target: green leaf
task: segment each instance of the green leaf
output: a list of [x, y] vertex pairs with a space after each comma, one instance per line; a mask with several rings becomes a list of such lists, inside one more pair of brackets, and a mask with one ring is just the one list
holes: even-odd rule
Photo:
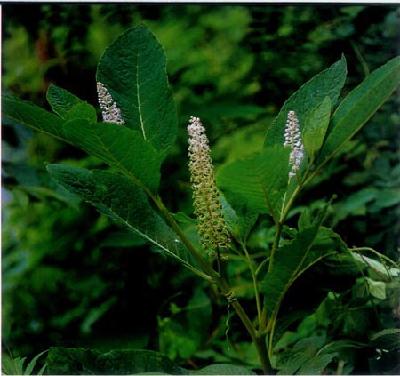
[[58, 85], [51, 84], [47, 90], [46, 97], [54, 112], [62, 118], [64, 119], [83, 118], [87, 119], [91, 122], [96, 122], [97, 120], [96, 110], [92, 106], [86, 102], [80, 99], [73, 94], [64, 89], [57, 86]]
[[304, 125], [307, 113], [321, 104], [325, 97], [329, 97], [333, 107], [337, 102], [341, 90], [345, 82], [347, 74], [347, 69], [346, 60], [343, 55], [340, 60], [327, 69], [316, 75], [303, 85], [286, 101], [271, 126], [268, 130], [265, 142], [265, 146], [276, 145], [283, 145], [284, 135], [284, 129], [288, 111], [292, 110], [296, 112], [301, 125]]
[[6, 375], [22, 375], [23, 373], [24, 368], [24, 364], [26, 360], [26, 357], [17, 357], [13, 358], [11, 357], [6, 354], [5, 353], [2, 357], [2, 373]]
[[97, 71], [97, 81], [104, 84], [122, 112], [126, 126], [137, 131], [158, 150], [165, 152], [175, 141], [177, 130], [177, 115], [171, 92], [168, 83], [166, 71], [166, 62], [162, 47], [151, 32], [142, 25], [128, 30], [123, 34], [111, 45], [107, 48], [100, 60]]
[[78, 348], [56, 348], [50, 348], [46, 361], [48, 367], [47, 372], [50, 374], [110, 374], [108, 375], [119, 374], [154, 373], [177, 374], [185, 374], [184, 370], [174, 364], [166, 357], [159, 353], [148, 350], [133, 350], [129, 349], [113, 350], [103, 353], [97, 350]]
[[176, 237], [174, 233], [166, 224], [163, 220], [152, 208], [144, 191], [125, 177], [107, 172], [98, 171], [94, 171], [62, 165], [48, 165], [47, 168], [54, 179], [66, 189], [79, 196], [96, 207], [100, 212], [108, 216], [115, 221], [125, 226], [130, 230], [146, 239], [160, 249], [167, 255], [172, 257], [196, 273], [198, 271], [192, 266], [188, 252]]
[[265, 277], [261, 284], [261, 290], [264, 295], [267, 308], [270, 315], [276, 315], [285, 294], [296, 278], [311, 247], [318, 233], [318, 226], [314, 226], [298, 232], [294, 239], [280, 247], [276, 252], [273, 267]]
[[55, 137], [62, 140], [65, 140], [65, 136], [62, 128], [63, 120], [59, 117], [27, 101], [23, 101], [19, 99], [9, 96], [5, 96], [3, 99], [3, 118], [14, 123], [27, 126]]
[[320, 354], [313, 357], [309, 359], [301, 366], [299, 371], [297, 373], [301, 375], [319, 375], [324, 374], [324, 371], [326, 367], [330, 364], [337, 355], [338, 354], [332, 353], [328, 353], [330, 354]]
[[253, 375], [256, 374], [250, 371], [250, 370], [243, 366], [236, 365], [230, 364], [215, 364], [204, 367], [200, 370], [191, 372], [191, 374], [200, 375]]
[[241, 160], [236, 161], [221, 167], [217, 176], [217, 183], [226, 196], [229, 202], [237, 202], [237, 205], [242, 206], [255, 213], [269, 213], [276, 219], [278, 218], [281, 210], [288, 181], [289, 163], [288, 164], [289, 150], [278, 147], [266, 148], [251, 157]]
[[81, 148], [90, 154], [100, 158], [108, 164], [118, 169], [137, 184], [148, 188], [152, 191], [156, 191], [160, 180], [160, 170], [161, 160], [160, 156], [152, 146], [142, 138], [138, 132], [119, 125], [102, 123], [94, 123], [90, 124], [87, 120], [81, 119], [76, 119], [65, 123], [64, 128], [64, 133], [68, 140]]
[[323, 163], [330, 158], [361, 128], [392, 94], [400, 82], [400, 57], [396, 57], [374, 71], [358, 86], [346, 96], [333, 115], [331, 125], [328, 136], [319, 156], [319, 162]]
[[293, 375], [304, 365], [311, 359], [315, 357], [319, 348], [323, 345], [324, 338], [319, 336], [310, 336], [312, 337], [305, 338], [298, 341], [291, 350], [285, 351], [278, 359], [277, 366], [279, 371], [277, 375]]
[[384, 282], [380, 281], [376, 281], [368, 277], [365, 277], [365, 280], [368, 286], [368, 289], [371, 295], [376, 298], [381, 300], [385, 300], [387, 296], [386, 293], [386, 285]]
[[320, 104], [314, 109], [310, 111], [305, 120], [305, 125], [303, 133], [303, 141], [306, 152], [310, 157], [312, 161], [316, 153], [321, 147], [323, 143], [325, 134], [328, 128], [331, 112], [331, 108], [332, 106], [330, 97], [325, 97], [321, 104]]
[[92, 123], [96, 123], [97, 119], [97, 115], [95, 109], [90, 105], [86, 103], [82, 102], [75, 105], [65, 114], [65, 120], [80, 119], [86, 119], [90, 122]]
[[[39, 358], [40, 357], [48, 351], [49, 350], [45, 350], [34, 357], [28, 364], [24, 372], [24, 375], [30, 375], [32, 374], [37, 362], [37, 361]], [[44, 366], [46, 366], [45, 364]], [[39, 373], [40, 375], [40, 372]]]

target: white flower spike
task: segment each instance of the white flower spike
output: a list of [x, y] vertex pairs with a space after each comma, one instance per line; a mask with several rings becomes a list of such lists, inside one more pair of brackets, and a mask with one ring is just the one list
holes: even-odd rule
[[294, 111], [289, 111], [287, 116], [287, 120], [284, 133], [284, 147], [290, 147], [291, 151], [289, 159], [289, 165], [291, 166], [291, 170], [289, 173], [289, 180], [294, 177], [299, 170], [304, 157], [304, 147], [302, 141], [299, 121]]
[[192, 186], [195, 212], [198, 220], [198, 229], [204, 249], [212, 255], [217, 247], [227, 247], [230, 242], [229, 233], [223, 217], [219, 194], [216, 186], [210, 150], [207, 137], [201, 121], [198, 117], [191, 116], [188, 125], [189, 144], [188, 149], [190, 178]]
[[121, 110], [117, 106], [115, 102], [107, 89], [105, 85], [100, 82], [97, 82], [97, 89], [100, 108], [102, 112], [102, 117], [104, 122], [109, 123], [113, 123], [123, 125], [124, 121], [122, 117]]

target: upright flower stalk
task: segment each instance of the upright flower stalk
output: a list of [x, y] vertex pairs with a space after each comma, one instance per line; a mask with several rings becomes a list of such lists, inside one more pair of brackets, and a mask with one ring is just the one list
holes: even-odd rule
[[291, 151], [289, 159], [289, 163], [291, 170], [289, 173], [289, 180], [295, 176], [299, 170], [304, 157], [304, 147], [302, 141], [299, 121], [295, 112], [293, 111], [289, 111], [287, 116], [287, 120], [284, 133], [284, 147], [290, 147]]
[[122, 117], [121, 110], [117, 106], [111, 95], [105, 85], [100, 82], [97, 82], [97, 87], [98, 97], [100, 108], [102, 112], [102, 117], [104, 122], [109, 123], [113, 123], [123, 125], [124, 121]]
[[215, 251], [218, 247], [227, 247], [230, 242], [229, 233], [222, 214], [222, 210], [219, 193], [216, 186], [212, 162], [208, 140], [203, 126], [199, 118], [191, 116], [188, 125], [189, 144], [188, 148], [190, 179], [192, 185], [195, 213], [198, 220], [198, 230], [203, 247], [211, 256]]

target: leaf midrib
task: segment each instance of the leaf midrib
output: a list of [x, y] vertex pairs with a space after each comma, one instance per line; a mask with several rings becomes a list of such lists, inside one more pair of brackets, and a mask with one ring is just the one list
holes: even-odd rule
[[136, 56], [136, 86], [137, 96], [136, 94], [138, 104], [138, 108], [140, 125], [144, 140], [147, 140], [146, 134], [144, 126], [144, 122], [142, 116], [142, 107], [140, 95], [139, 73], [139, 51], [137, 51]]

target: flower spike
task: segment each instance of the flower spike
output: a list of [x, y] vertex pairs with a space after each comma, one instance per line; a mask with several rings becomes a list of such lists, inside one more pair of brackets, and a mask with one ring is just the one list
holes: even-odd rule
[[289, 173], [289, 180], [296, 175], [297, 171], [299, 171], [302, 161], [304, 157], [304, 147], [302, 141], [299, 121], [294, 111], [289, 111], [287, 116], [287, 120], [284, 133], [284, 147], [290, 147], [291, 151], [289, 159], [289, 165], [291, 166], [291, 170]]
[[212, 162], [208, 140], [203, 125], [198, 117], [191, 116], [188, 125], [189, 144], [188, 148], [190, 179], [192, 185], [195, 213], [198, 220], [198, 230], [204, 249], [211, 254], [219, 247], [226, 247], [230, 244], [230, 239], [228, 230], [222, 214], [222, 210], [219, 193], [216, 186]]
[[117, 106], [111, 95], [105, 85], [100, 82], [97, 82], [97, 89], [100, 108], [101, 108], [103, 121], [107, 123], [113, 123], [123, 125], [124, 121], [122, 117], [121, 110]]

